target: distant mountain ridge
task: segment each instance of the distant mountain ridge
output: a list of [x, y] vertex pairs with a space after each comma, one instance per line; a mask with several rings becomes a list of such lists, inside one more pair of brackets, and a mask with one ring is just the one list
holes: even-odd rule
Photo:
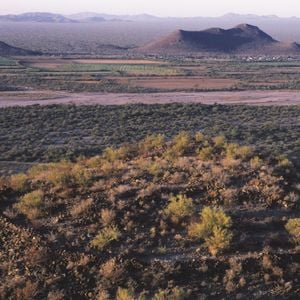
[[200, 31], [192, 31], [178, 30], [168, 35], [146, 45], [138, 49], [143, 52], [159, 53], [180, 54], [192, 52], [235, 54], [280, 54], [285, 55], [300, 54], [300, 46], [296, 43], [282, 43], [272, 38], [272, 37], [255, 26], [247, 24], [241, 24], [233, 28], [228, 29], [216, 28], [212, 28]]
[[49, 13], [41, 12], [32, 12], [34, 13], [28, 12], [30, 13], [25, 13], [17, 15], [12, 15], [14, 14], [8, 15], [4, 15], [0, 16], [0, 21], [11, 22], [29, 22], [48, 23], [77, 23], [77, 21], [75, 20], [70, 19], [62, 15], [58, 14]]
[[78, 23], [112, 21], [139, 21], [143, 22], [160, 21], [192, 20], [227, 22], [229, 20], [236, 20], [236, 23], [254, 23], [258, 21], [270, 22], [274, 21], [295, 22], [300, 22], [300, 18], [294, 17], [282, 18], [275, 15], [257, 16], [259, 15], [249, 14], [242, 15], [240, 14], [230, 13], [217, 17], [205, 17], [201, 16], [189, 17], [159, 17], [148, 14], [126, 15], [119, 15], [91, 12], [82, 12], [70, 15], [66, 15], [46, 12], [27, 12], [29, 13], [2, 15], [0, 15], [0, 21], [5, 22], [28, 22], [63, 23]]

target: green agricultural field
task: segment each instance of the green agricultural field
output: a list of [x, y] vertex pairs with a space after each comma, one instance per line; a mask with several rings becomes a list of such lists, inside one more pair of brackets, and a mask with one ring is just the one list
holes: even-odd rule
[[166, 67], [168, 66], [147, 65], [135, 64], [137, 65], [127, 64], [72, 64], [66, 65], [61, 67], [60, 70], [64, 71], [75, 72], [97, 72], [95, 71], [114, 73], [130, 75], [141, 76], [163, 76], [170, 75], [168, 76], [177, 75], [181, 74], [176, 68]]

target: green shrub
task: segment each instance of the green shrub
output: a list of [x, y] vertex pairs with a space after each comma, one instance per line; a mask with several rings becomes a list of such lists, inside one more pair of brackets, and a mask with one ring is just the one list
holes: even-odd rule
[[284, 156], [279, 156], [278, 158], [277, 156], [277, 161], [278, 161], [277, 165], [282, 168], [287, 168], [285, 169], [291, 168], [293, 167], [293, 163], [287, 158]]
[[238, 159], [242, 159], [242, 160], [246, 159], [252, 154], [252, 150], [251, 147], [247, 146], [241, 146], [237, 144], [234, 143], [230, 143], [226, 145], [226, 150], [225, 148], [226, 154], [226, 156], [231, 158]]
[[204, 147], [198, 150], [198, 155], [200, 159], [204, 161], [212, 159], [213, 155], [213, 149], [214, 151], [213, 147], [209, 146], [205, 146], [207, 147]]
[[116, 299], [119, 300], [135, 300], [134, 290], [131, 288], [132, 289], [127, 289], [119, 287], [118, 288], [116, 296]]
[[294, 219], [290, 219], [285, 226], [285, 227], [288, 232], [292, 237], [292, 239], [296, 244], [300, 244], [300, 218], [296, 218]]
[[172, 146], [173, 151], [179, 155], [181, 155], [185, 153], [189, 147], [190, 145], [190, 135], [186, 132], [183, 131], [173, 137], [172, 142], [173, 145]]
[[229, 230], [232, 224], [231, 218], [225, 214], [223, 210], [221, 209], [206, 207], [204, 207], [200, 215], [200, 221], [191, 224], [188, 229], [188, 234], [193, 238], [197, 239], [204, 240], [211, 254], [216, 255], [220, 251], [228, 247], [232, 236]]
[[104, 150], [103, 154], [104, 158], [110, 162], [114, 162], [118, 160], [124, 160], [128, 158], [129, 156], [130, 151], [129, 147], [123, 146], [117, 149], [116, 149], [112, 147], [109, 147]]
[[121, 235], [120, 231], [119, 230], [116, 226], [112, 225], [114, 226], [109, 226], [102, 229], [98, 235], [91, 241], [91, 245], [94, 247], [102, 250], [105, 247], [111, 242], [115, 240], [118, 240]]
[[139, 143], [139, 147], [142, 152], [150, 152], [156, 149], [162, 148], [165, 142], [165, 138], [164, 135], [160, 134], [155, 134], [147, 136], [144, 140], [143, 140]]
[[220, 148], [222, 148], [225, 144], [226, 140], [224, 136], [220, 135], [221, 136], [217, 136], [213, 139], [215, 146], [215, 147]]
[[205, 239], [206, 246], [207, 246], [210, 253], [214, 256], [224, 249], [228, 248], [230, 244], [230, 242], [232, 238], [232, 234], [226, 229], [222, 229], [218, 227], [214, 227], [210, 236], [206, 238]]
[[133, 288], [126, 289], [124, 288], [118, 287], [117, 293], [116, 296], [116, 300], [145, 300], [145, 297], [141, 294], [138, 296], [136, 296]]
[[43, 195], [43, 191], [39, 190], [37, 190], [32, 192], [28, 193], [21, 197], [19, 201], [15, 206], [22, 214], [26, 215], [29, 219], [33, 219], [38, 218], [41, 214], [41, 210], [43, 202], [42, 203]]
[[195, 135], [195, 141], [198, 143], [203, 142], [205, 139], [205, 137], [203, 133], [201, 132], [197, 132]]
[[167, 206], [164, 210], [164, 214], [169, 218], [175, 223], [176, 223], [186, 217], [187, 217], [191, 216], [194, 212], [195, 209], [193, 203], [193, 199], [189, 198], [184, 195], [180, 194], [180, 195], [170, 197], [169, 202]]
[[10, 178], [10, 184], [11, 188], [15, 190], [16, 191], [21, 192], [25, 192], [28, 190], [29, 186], [29, 179], [27, 175], [22, 173], [20, 174], [12, 175]]

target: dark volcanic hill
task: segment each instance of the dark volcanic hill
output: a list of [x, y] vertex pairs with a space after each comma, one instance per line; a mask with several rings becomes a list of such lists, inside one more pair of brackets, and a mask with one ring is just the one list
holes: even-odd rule
[[174, 32], [169, 35], [140, 48], [141, 51], [155, 53], [165, 53], [180, 54], [192, 52], [209, 53], [238, 54], [264, 54], [268, 55], [279, 54], [285, 55], [296, 54], [300, 54], [300, 45], [293, 43], [282, 43], [274, 39], [269, 35], [264, 32], [257, 27], [247, 24], [242, 24], [230, 29], [212, 28], [201, 31], [189, 31], [179, 30]]
[[39, 52], [32, 51], [30, 50], [26, 50], [24, 49], [11, 46], [1, 41], [0, 42], [0, 56], [9, 56], [22, 55], [20, 56], [27, 55], [37, 55], [42, 54]]
[[30, 13], [25, 13], [17, 15], [4, 15], [0, 16], [0, 21], [11, 22], [30, 22], [49, 23], [77, 23], [77, 21], [75, 20], [70, 19], [62, 15], [58, 14], [39, 12], [28, 12]]

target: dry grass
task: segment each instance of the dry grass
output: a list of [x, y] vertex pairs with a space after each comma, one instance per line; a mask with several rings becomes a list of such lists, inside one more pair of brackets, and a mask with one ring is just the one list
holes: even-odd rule
[[108, 209], [108, 208], [106, 209], [102, 209], [100, 214], [101, 218], [101, 223], [105, 226], [107, 226], [111, 224], [114, 220], [116, 216], [116, 214], [112, 209]]
[[93, 199], [89, 198], [88, 199], [80, 201], [80, 202], [76, 204], [71, 208], [70, 213], [72, 217], [77, 217], [86, 213], [90, 210], [93, 204]]

